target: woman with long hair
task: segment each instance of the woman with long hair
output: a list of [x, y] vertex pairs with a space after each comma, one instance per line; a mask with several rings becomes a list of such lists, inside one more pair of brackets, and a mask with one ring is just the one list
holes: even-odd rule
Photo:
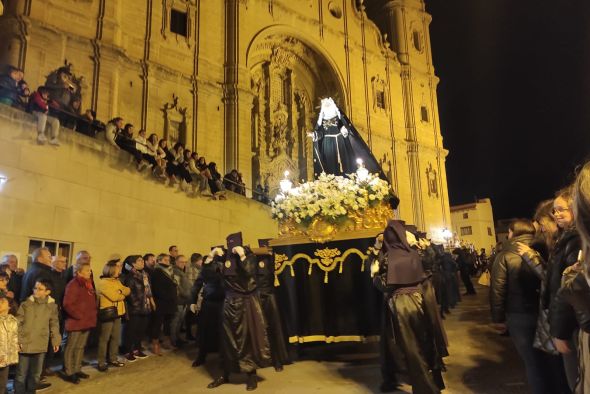
[[162, 159], [165, 163], [165, 172], [169, 179], [173, 183], [179, 183], [177, 176], [176, 167], [173, 163], [174, 161], [174, 156], [168, 147], [167, 140], [165, 139], [161, 139], [158, 143], [158, 154]]

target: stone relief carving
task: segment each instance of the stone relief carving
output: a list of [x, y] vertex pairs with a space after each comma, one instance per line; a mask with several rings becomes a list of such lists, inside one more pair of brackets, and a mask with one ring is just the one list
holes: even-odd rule
[[432, 163], [429, 163], [429, 164], [426, 170], [426, 174], [428, 186], [428, 193], [429, 197], [433, 197], [437, 198], [439, 197], [438, 188], [438, 176], [436, 170], [433, 169]]
[[179, 98], [174, 93], [172, 96], [172, 101], [164, 104], [161, 110], [162, 110], [164, 117], [164, 138], [168, 140], [170, 145], [179, 142], [186, 146], [188, 110], [188, 107], [181, 107], [179, 104]]
[[77, 77], [73, 71], [73, 65], [65, 59], [64, 65], [53, 71], [48, 75], [46, 77], [45, 86], [50, 90], [50, 98], [59, 104], [60, 109], [69, 110], [74, 99], [81, 99], [83, 83], [83, 77]]
[[378, 75], [371, 78], [371, 84], [373, 96], [373, 111], [387, 111], [388, 105], [386, 91], [386, 82]]

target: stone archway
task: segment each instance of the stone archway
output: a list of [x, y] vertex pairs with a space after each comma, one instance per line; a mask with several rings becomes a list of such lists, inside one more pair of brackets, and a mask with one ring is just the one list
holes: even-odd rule
[[306, 134], [313, 130], [318, 115], [320, 98], [328, 96], [334, 97], [339, 106], [346, 111], [345, 97], [337, 73], [325, 57], [301, 39], [290, 34], [278, 32], [257, 37], [249, 48], [247, 62], [250, 72], [253, 98], [251, 110], [251, 124], [253, 159], [252, 166], [252, 175], [253, 189], [258, 185], [268, 185], [272, 196], [276, 193], [278, 184], [285, 170], [290, 171], [292, 180], [307, 180], [312, 178], [313, 170], [312, 141]]

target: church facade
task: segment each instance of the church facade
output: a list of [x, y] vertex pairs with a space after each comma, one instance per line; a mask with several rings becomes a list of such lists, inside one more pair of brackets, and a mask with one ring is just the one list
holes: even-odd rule
[[448, 152], [444, 149], [439, 125], [436, 89], [438, 81], [432, 63], [429, 32], [430, 17], [422, 0], [337, 0], [151, 0], [137, 1], [77, 0], [7, 0], [0, 22], [0, 63], [18, 66], [24, 70], [26, 80], [32, 88], [45, 84], [47, 76], [67, 62], [79, 82], [83, 109], [93, 109], [104, 122], [118, 115], [136, 126], [185, 144], [227, 172], [234, 168], [242, 173], [247, 186], [268, 185], [272, 194], [285, 170], [289, 170], [295, 180], [306, 180], [313, 176], [312, 142], [307, 135], [316, 123], [321, 98], [331, 96], [348, 116], [378, 159], [401, 200], [399, 217], [436, 237], [437, 232], [450, 225], [445, 159]]

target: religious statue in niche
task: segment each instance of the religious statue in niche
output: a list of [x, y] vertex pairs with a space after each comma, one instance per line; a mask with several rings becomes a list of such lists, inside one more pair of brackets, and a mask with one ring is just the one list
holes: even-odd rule
[[372, 76], [371, 80], [373, 95], [373, 110], [375, 111], [382, 110], [386, 110], [387, 106], [387, 101], [385, 91], [386, 86], [385, 81], [381, 79], [379, 75], [377, 75], [373, 77]]
[[186, 144], [187, 130], [187, 107], [181, 107], [179, 104], [179, 98], [174, 93], [172, 97], [172, 102], [165, 103], [162, 109], [161, 109], [164, 115], [164, 138], [172, 145], [178, 142], [182, 143], [184, 145]]
[[277, 157], [282, 153], [286, 153], [290, 158], [291, 154], [289, 147], [292, 146], [292, 137], [288, 131], [288, 113], [284, 104], [280, 103], [273, 115], [272, 138], [271, 142], [272, 150], [271, 155], [273, 158]]
[[316, 178], [322, 173], [338, 175], [343, 175], [353, 173], [357, 170], [357, 159], [361, 159], [369, 172], [379, 174], [383, 180], [388, 180], [381, 167], [360, 135], [347, 117], [338, 108], [333, 99], [329, 97], [321, 100], [321, 108], [315, 130], [308, 135], [313, 138], [314, 152], [314, 177]]
[[438, 198], [439, 197], [438, 192], [438, 181], [437, 174], [436, 170], [434, 170], [431, 163], [430, 162], [427, 168], [426, 173], [426, 174], [428, 186], [428, 193], [429, 197], [434, 197]]
[[50, 94], [49, 95], [54, 104], [59, 110], [73, 113], [79, 115], [81, 111], [80, 107], [81, 103], [82, 77], [78, 77], [72, 72], [73, 65], [66, 60], [65, 59], [64, 65], [53, 71], [46, 77], [45, 85], [49, 90]]

